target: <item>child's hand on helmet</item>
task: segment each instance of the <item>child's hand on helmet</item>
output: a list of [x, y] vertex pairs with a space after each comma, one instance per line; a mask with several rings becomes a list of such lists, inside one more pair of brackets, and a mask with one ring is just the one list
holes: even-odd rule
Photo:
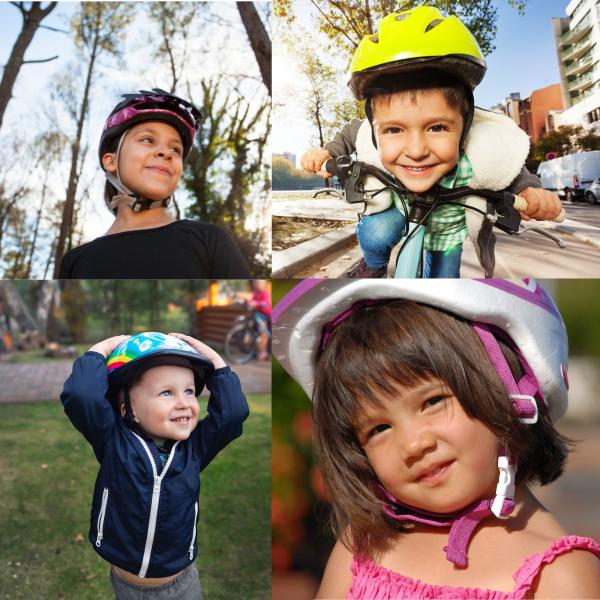
[[322, 165], [328, 160], [333, 158], [329, 151], [319, 148], [309, 150], [303, 154], [300, 160], [300, 163], [303, 169], [308, 171], [313, 172], [326, 179], [331, 177], [333, 175], [325, 170], [321, 170]]
[[121, 343], [130, 337], [132, 337], [128, 335], [121, 335], [108, 338], [96, 344], [89, 349], [90, 352], [96, 352], [102, 355], [106, 358], [108, 358], [115, 348]]
[[212, 362], [215, 369], [221, 368], [226, 366], [226, 363], [218, 353], [208, 346], [200, 341], [190, 336], [179, 333], [169, 333], [168, 335], [181, 339], [202, 354]]
[[552, 220], [559, 216], [562, 210], [562, 203], [557, 195], [545, 189], [528, 187], [519, 194], [528, 202], [528, 209], [520, 214], [524, 220], [536, 219], [534, 220]]

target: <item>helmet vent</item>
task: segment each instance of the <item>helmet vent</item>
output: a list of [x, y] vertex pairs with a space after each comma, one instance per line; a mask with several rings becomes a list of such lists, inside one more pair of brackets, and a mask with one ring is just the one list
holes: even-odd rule
[[377, 35], [374, 35], [370, 37], [371, 41], [371, 42], [376, 43], [380, 42], [379, 41], [379, 39]]
[[425, 31], [427, 33], [438, 25], [443, 22], [443, 19], [438, 19], [431, 21], [428, 25]]
[[412, 12], [409, 12], [405, 13], [399, 14], [395, 16], [395, 20], [400, 21], [401, 21], [411, 16]]

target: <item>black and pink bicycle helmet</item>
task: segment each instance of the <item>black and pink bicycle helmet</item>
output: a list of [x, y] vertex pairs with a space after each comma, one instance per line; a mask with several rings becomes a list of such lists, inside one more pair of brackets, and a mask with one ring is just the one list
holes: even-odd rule
[[124, 100], [116, 105], [105, 122], [99, 146], [99, 158], [101, 163], [103, 154], [114, 151], [122, 134], [134, 125], [148, 121], [162, 121], [174, 127], [180, 135], [184, 147], [183, 158], [187, 158], [192, 149], [195, 137], [199, 129], [203, 116], [200, 110], [189, 102], [158, 88], [154, 88], [150, 91], [142, 89], [137, 93], [123, 95]]

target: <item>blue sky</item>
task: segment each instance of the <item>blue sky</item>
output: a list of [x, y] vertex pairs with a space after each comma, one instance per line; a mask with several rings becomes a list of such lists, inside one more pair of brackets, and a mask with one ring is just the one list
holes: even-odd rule
[[528, 96], [532, 91], [560, 81], [556, 51], [553, 38], [552, 17], [565, 17], [566, 0], [528, 0], [525, 15], [521, 16], [505, 0], [493, 3], [499, 8], [498, 31], [495, 43], [497, 49], [487, 57], [488, 70], [485, 78], [475, 92], [476, 102], [481, 106], [487, 108], [502, 100], [512, 92], [520, 92], [522, 97]]
[[[475, 91], [475, 101], [480, 107], [488, 108], [500, 102], [512, 92], [520, 92], [522, 97], [526, 97], [534, 90], [559, 82], [559, 72], [552, 26], [552, 17], [565, 17], [568, 0], [529, 0], [523, 17], [504, 0], [495, 0], [494, 4], [498, 9], [497, 35], [495, 40], [496, 50], [486, 57], [488, 69], [484, 80]], [[272, 147], [274, 152], [291, 151], [299, 155], [314, 144], [300, 103], [293, 100], [302, 95], [298, 89], [300, 77], [293, 66], [294, 56], [288, 56], [280, 61], [276, 44], [274, 50], [274, 99], [283, 105], [275, 109], [273, 141]], [[306, 27], [311, 22], [308, 13], [310, 6], [308, 0], [296, 0], [296, 13], [305, 12], [298, 20]], [[287, 82], [279, 87], [278, 78]], [[281, 49], [279, 54], [283, 54], [285, 49]]]

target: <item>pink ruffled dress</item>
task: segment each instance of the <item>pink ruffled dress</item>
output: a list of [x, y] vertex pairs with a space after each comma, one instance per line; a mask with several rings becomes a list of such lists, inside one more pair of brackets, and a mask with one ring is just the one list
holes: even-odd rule
[[380, 566], [367, 559], [354, 558], [352, 565], [352, 583], [347, 598], [351, 600], [389, 600], [412, 599], [448, 599], [493, 600], [523, 599], [530, 589], [537, 575], [545, 564], [551, 563], [556, 557], [575, 549], [580, 549], [590, 551], [600, 558], [600, 545], [590, 537], [566, 536], [557, 540], [542, 554], [535, 554], [527, 558], [514, 574], [515, 586], [513, 591], [509, 593], [489, 589], [456, 587], [441, 585], [434, 585], [410, 578]]

